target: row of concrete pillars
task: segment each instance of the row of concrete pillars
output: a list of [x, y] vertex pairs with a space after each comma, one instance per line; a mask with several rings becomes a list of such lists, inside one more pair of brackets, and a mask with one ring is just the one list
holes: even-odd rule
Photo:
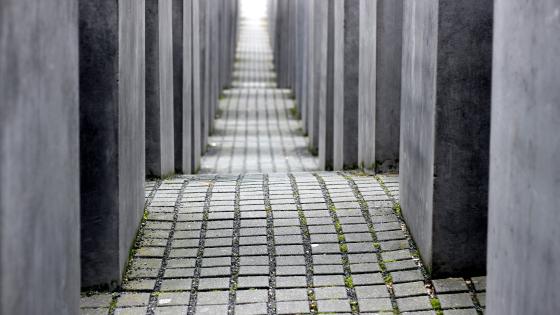
[[424, 262], [434, 277], [480, 275], [489, 272], [488, 314], [521, 314], [554, 313], [558, 306], [558, 301], [543, 302], [534, 293], [555, 291], [554, 282], [560, 279], [560, 235], [555, 232], [560, 216], [557, 210], [560, 193], [558, 120], [560, 116], [560, 95], [552, 83], [560, 79], [560, 63], [554, 60], [560, 56], [560, 39], [555, 33], [560, 30], [560, 2], [552, 0], [543, 1], [536, 4], [521, 0], [425, 0], [269, 0], [270, 30], [280, 86], [293, 89], [312, 151], [318, 151], [321, 168], [338, 170], [357, 166], [376, 171], [399, 170], [401, 209]]
[[200, 158], [205, 150], [221, 90], [230, 84], [238, 22], [238, 4], [236, 0], [71, 0], [49, 1], [22, 0], [0, 2], [0, 49], [1, 148], [0, 169], [2, 185], [0, 192], [0, 314], [78, 314], [80, 288], [114, 288], [120, 284], [144, 209], [144, 185], [146, 177], [164, 177], [177, 173], [193, 174], [200, 166]]

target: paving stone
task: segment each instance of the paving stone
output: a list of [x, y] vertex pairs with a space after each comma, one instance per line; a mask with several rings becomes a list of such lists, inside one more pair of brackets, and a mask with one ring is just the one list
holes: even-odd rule
[[114, 314], [117, 315], [143, 315], [146, 313], [147, 307], [134, 307], [130, 308], [119, 308], [115, 309]]
[[418, 296], [416, 297], [411, 297], [401, 298], [397, 299], [397, 304], [401, 312], [410, 311], [428, 310], [432, 308], [431, 303], [428, 296]]
[[201, 277], [205, 277], [226, 276], [230, 276], [231, 274], [231, 267], [210, 267], [206, 268], [201, 268], [201, 272], [200, 273]]
[[285, 275], [306, 275], [306, 267], [304, 266], [277, 266], [276, 270], [276, 274], [280, 276]]
[[362, 263], [360, 264], [351, 264], [350, 267], [351, 271], [353, 274], [366, 273], [371, 273], [380, 272], [381, 270], [378, 264], [376, 263]]
[[268, 291], [263, 289], [264, 290], [237, 290], [236, 293], [236, 303], [242, 304], [245, 303], [252, 303], [267, 302], [268, 300]]
[[363, 253], [361, 254], [348, 254], [348, 257], [351, 264], [368, 263], [376, 263], [377, 261], [377, 256], [373, 253]]
[[469, 293], [457, 293], [455, 294], [438, 294], [437, 296], [440, 302], [442, 309], [461, 308], [474, 307], [471, 297]]
[[121, 307], [140, 306], [148, 305], [150, 294], [148, 293], [122, 293], [118, 299], [117, 300], [117, 307]]
[[366, 312], [381, 312], [385, 311], [387, 312], [392, 311], [392, 306], [390, 298], [376, 298], [372, 299], [360, 299], [358, 300], [360, 311], [361, 313]]
[[277, 302], [277, 314], [300, 314], [309, 313], [310, 311], [309, 305], [307, 301], [291, 301], [287, 302]]
[[229, 300], [229, 291], [212, 291], [208, 292], [198, 292], [197, 297], [197, 305], [208, 305], [227, 304]]
[[269, 277], [267, 276], [241, 276], [238, 278], [238, 282], [237, 287], [240, 288], [265, 288], [269, 287]]
[[382, 273], [369, 273], [367, 274], [358, 274], [352, 275], [352, 277], [354, 285], [364, 285], [379, 284], [383, 284], [385, 283], [381, 274]]
[[476, 315], [479, 313], [474, 309], [461, 309], [459, 310], [444, 310], [443, 313], [445, 315]]
[[339, 254], [315, 254], [317, 255], [313, 255], [313, 261], [314, 265], [331, 264], [341, 264], [342, 262], [342, 256]]
[[344, 299], [348, 298], [347, 292], [345, 287], [325, 287], [323, 288], [315, 288], [314, 292], [317, 300], [332, 299]]
[[268, 275], [270, 271], [269, 270], [269, 266], [247, 266], [241, 265], [239, 271], [239, 275]]
[[387, 251], [387, 252], [391, 251], [404, 250], [408, 250], [410, 249], [410, 245], [408, 240], [396, 240], [392, 241], [383, 241], [379, 242], [382, 251]]
[[417, 269], [419, 268], [417, 264], [412, 260], [402, 260], [404, 261], [389, 262], [385, 262], [385, 265], [388, 271], [395, 271], [413, 269]]
[[303, 276], [277, 276], [276, 279], [276, 287], [279, 288], [290, 288], [305, 287], [307, 286], [307, 282], [305, 277]]
[[112, 301], [112, 294], [104, 293], [97, 293], [99, 294], [94, 294], [90, 296], [82, 296], [80, 299], [80, 307], [85, 308], [105, 307], [109, 307]]
[[223, 314], [227, 314], [228, 306], [229, 305], [197, 305], [196, 308], [196, 314], [199, 315], [210, 315]]
[[476, 296], [479, 302], [479, 303], [482, 307], [486, 307], [486, 293], [478, 293]]
[[383, 252], [381, 254], [384, 261], [392, 261], [403, 260], [412, 259], [412, 254], [411, 256], [410, 251], [405, 249], [406, 250], [399, 250]]
[[323, 274], [343, 274], [343, 266], [340, 264], [336, 265], [314, 265], [313, 270], [314, 274], [318, 275]]
[[307, 301], [308, 299], [307, 289], [297, 288], [293, 288], [291, 289], [277, 289], [276, 292], [276, 300], [279, 301]]
[[158, 303], [156, 303], [160, 306], [181, 305], [188, 305], [189, 303], [190, 296], [190, 292], [182, 292], [178, 293], [172, 292], [163, 292], [158, 295]]
[[391, 272], [390, 274], [392, 277], [394, 283], [405, 282], [419, 281], [423, 281], [423, 277], [422, 273], [418, 270], [409, 270], [405, 271], [401, 271]]
[[446, 279], [440, 279], [432, 280], [432, 285], [433, 283], [434, 288], [438, 294], [444, 293], [457, 292], [464, 292], [469, 291], [465, 281], [461, 278], [448, 278]]
[[315, 287], [328, 286], [344, 286], [344, 276], [340, 275], [320, 275], [318, 276], [314, 276], [313, 279], [313, 283]]
[[474, 277], [471, 279], [476, 291], [478, 292], [482, 291], [486, 291], [486, 276], [482, 276], [484, 277]]
[[240, 259], [240, 265], [245, 266], [268, 266], [269, 264], [269, 260], [268, 256], [241, 256]]
[[349, 300], [319, 300], [318, 302], [317, 300], [318, 311], [321, 313], [329, 313], [350, 312], [351, 310]]
[[108, 308], [97, 308], [93, 309], [87, 308], [82, 308], [80, 311], [80, 315], [107, 315], [109, 310]]
[[188, 306], [162, 306], [157, 308], [156, 308], [154, 312], [155, 315], [186, 315], [188, 310]]
[[281, 266], [283, 265], [287, 266], [288, 265], [305, 265], [305, 259], [303, 255], [299, 255], [301, 256], [278, 256], [276, 257], [276, 261], [277, 265]]
[[230, 279], [229, 277], [222, 277], [218, 278], [200, 278], [199, 283], [199, 290], [206, 290], [229, 289]]
[[389, 297], [389, 293], [388, 289], [386, 285], [369, 285], [365, 286], [356, 286], [355, 289], [358, 298], [361, 299], [380, 298]]
[[266, 315], [267, 313], [267, 304], [265, 303], [253, 303], [249, 304], [238, 304], [235, 306], [235, 310], [237, 314], [256, 315], [262, 315], [260, 314]]
[[423, 295], [427, 294], [427, 290], [426, 290], [424, 282], [420, 281], [416, 281], [418, 282], [399, 283], [393, 284], [393, 287], [396, 297], [401, 297], [414, 296]]
[[191, 289], [192, 280], [190, 279], [166, 279], [162, 281], [161, 287], [161, 291], [187, 291]]

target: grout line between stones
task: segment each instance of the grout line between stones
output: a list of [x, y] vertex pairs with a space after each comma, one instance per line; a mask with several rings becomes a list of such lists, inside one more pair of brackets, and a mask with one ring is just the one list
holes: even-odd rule
[[276, 253], [274, 233], [274, 218], [270, 199], [269, 184], [269, 176], [265, 173], [263, 176], [263, 192], [266, 215], [266, 228], [269, 265], [269, 282], [267, 310], [267, 315], [273, 315], [277, 313], [276, 300]]
[[240, 206], [240, 186], [243, 179], [243, 175], [238, 175], [236, 182], [235, 190], [234, 211], [234, 220], [232, 245], [231, 266], [230, 285], [229, 289], [229, 293], [228, 314], [235, 314], [235, 309], [236, 295], [239, 271], [240, 267], [239, 247], [240, 237], [240, 224], [241, 219]]
[[195, 312], [198, 294], [198, 289], [200, 278], [202, 266], [202, 262], [205, 246], [206, 235], [208, 223], [209, 214], [210, 210], [210, 204], [214, 185], [217, 179], [216, 175], [208, 184], [208, 188], [206, 193], [204, 206], [203, 211], [203, 219], [200, 232], [199, 245], [191, 286], [191, 291], [189, 304], [187, 312], [187, 315], [193, 315]]
[[350, 300], [352, 314], [359, 314], [360, 312], [356, 292], [353, 284], [352, 277], [348, 255], [348, 250], [343, 229], [336, 213], [336, 209], [331, 197], [327, 186], [323, 178], [318, 173], [313, 173], [313, 176], [317, 179], [331, 218], [335, 227], [341, 255], [342, 257], [343, 268], [345, 280], [345, 284], [348, 297]]
[[182, 197], [187, 186], [190, 180], [184, 180], [181, 186], [181, 188], [177, 196], [174, 208], [173, 215], [173, 219], [171, 227], [164, 252], [159, 272], [155, 283], [154, 288], [150, 295], [147, 311], [146, 315], [153, 315], [158, 301], [158, 294], [160, 290], [172, 246], [173, 239], [176, 226], [178, 218], [178, 214], [181, 203]]
[[313, 266], [313, 261], [312, 250], [309, 231], [306, 218], [301, 204], [297, 182], [294, 175], [292, 173], [288, 173], [288, 175], [292, 189], [293, 196], [296, 204], [302, 237], [304, 250], [304, 254], [306, 265], [306, 276], [308, 300], [311, 314], [317, 314], [317, 302], [314, 288], [313, 277], [314, 273]]

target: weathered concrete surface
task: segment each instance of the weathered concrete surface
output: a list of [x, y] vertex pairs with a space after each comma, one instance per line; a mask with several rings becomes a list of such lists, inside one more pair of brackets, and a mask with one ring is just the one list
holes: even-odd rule
[[204, 69], [203, 59], [204, 49], [203, 37], [201, 35], [201, 29], [203, 26], [204, 15], [202, 14], [204, 6], [201, 9], [201, 4], [204, 0], [192, 0], [192, 25], [193, 29], [192, 36], [192, 56], [193, 76], [192, 80], [193, 94], [193, 100], [192, 104], [193, 108], [192, 122], [193, 120], [192, 131], [193, 140], [192, 171], [194, 174], [200, 169], [200, 165], [202, 148], [202, 110], [204, 95], [203, 87]]
[[560, 175], [558, 165], [560, 158], [560, 139], [557, 134], [560, 123], [560, 91], [557, 86], [560, 81], [560, 65], [557, 61], [560, 51], [560, 2], [552, 0], [530, 2], [518, 0], [496, 0], [495, 5], [495, 31], [493, 77], [491, 148], [489, 205], [488, 256], [488, 287], [487, 300], [488, 314], [556, 314], [560, 308], [556, 285], [560, 282], [560, 229], [560, 213], [557, 208], [560, 203]]
[[192, 89], [192, 1], [177, 0], [173, 0], [173, 56], [174, 116], [174, 138], [175, 160], [175, 172], [187, 174], [192, 173], [192, 160], [193, 156], [192, 137], [192, 102], [193, 102]]
[[199, 6], [198, 17], [200, 26], [199, 31], [200, 67], [200, 78], [201, 100], [200, 104], [201, 116], [201, 154], [206, 153], [208, 142], [210, 123], [210, 105], [211, 107], [210, 92], [211, 87], [210, 80], [210, 55], [209, 51], [210, 47], [209, 39], [210, 35], [210, 19], [209, 14], [210, 6], [208, 0], [199, 0]]
[[143, 210], [145, 167], [144, 145], [145, 97], [144, 19], [145, 9], [143, 1], [126, 0], [117, 2], [93, 1], [80, 1], [80, 131], [81, 193], [81, 237], [82, 287], [115, 286], [119, 284]]
[[369, 169], [375, 169], [375, 147], [376, 119], [375, 113], [377, 89], [376, 90], [377, 70], [377, 14], [378, 0], [373, 1], [369, 0], [360, 0], [359, 35], [359, 84], [358, 117], [359, 130], [358, 131], [358, 162], [360, 166]]
[[146, 123], [146, 174], [149, 176], [164, 177], [174, 172], [175, 153], [174, 148], [174, 122], [173, 113], [174, 109], [173, 82], [173, 51], [172, 28], [172, 0], [146, 0]]
[[299, 33], [302, 38], [302, 78], [301, 107], [300, 113], [303, 133], [306, 134], [308, 133], [308, 125], [309, 91], [309, 79], [308, 75], [309, 69], [309, 53], [310, 49], [309, 40], [310, 28], [309, 24], [310, 8], [310, 1], [302, 1], [303, 21], [303, 30]]
[[320, 35], [320, 46], [315, 46], [319, 56], [320, 62], [320, 68], [316, 69], [319, 81], [319, 88], [318, 92], [319, 102], [319, 143], [318, 152], [320, 169], [325, 170], [332, 170], [333, 164], [333, 130], [334, 100], [333, 101], [334, 72], [334, 0], [330, 0], [314, 13], [321, 15], [321, 24], [319, 25]]
[[426, 265], [434, 277], [485, 274], [486, 243], [488, 166], [492, 26], [493, 3], [487, 0], [451, 1], [436, 0], [421, 2], [408, 0], [404, 2], [403, 51], [400, 173], [402, 210]]
[[39, 2], [26, 0], [0, 2], [0, 41], [1, 45], [0, 70], [0, 177], [2, 184], [0, 188], [0, 314], [79, 314], [80, 269], [79, 260], [79, 167], [77, 158], [79, 153], [78, 72], [78, 7], [76, 2], [67, 0]]
[[335, 80], [333, 97], [334, 101], [333, 145], [334, 149], [333, 160], [333, 170], [340, 170], [346, 167], [352, 168], [357, 166], [358, 158], [358, 117], [359, 113], [358, 102], [359, 74], [359, 28], [360, 0], [336, 0], [334, 7], [334, 74]]
[[374, 1], [360, 0], [360, 48], [359, 131], [359, 137], [358, 160], [359, 164], [367, 169], [374, 169], [378, 171], [386, 171], [397, 168], [399, 156], [401, 78], [402, 50], [402, 34], [403, 0], [380, 0]]
[[315, 151], [317, 147], [313, 145], [313, 139], [318, 130], [315, 130], [316, 122], [318, 115], [318, 111], [316, 111], [315, 100], [315, 55], [314, 51], [315, 35], [315, 19], [314, 15], [315, 9], [315, 0], [308, 0], [308, 30], [306, 38], [307, 42], [307, 106], [305, 115], [307, 123], [307, 133], [309, 137], [309, 148], [313, 151]]

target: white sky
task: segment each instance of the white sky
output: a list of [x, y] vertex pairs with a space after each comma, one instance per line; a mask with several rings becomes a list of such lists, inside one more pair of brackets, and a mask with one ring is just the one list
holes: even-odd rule
[[245, 18], [253, 20], [257, 19], [261, 19], [266, 16], [266, 12], [268, 1], [266, 0], [241, 0], [241, 16]]

